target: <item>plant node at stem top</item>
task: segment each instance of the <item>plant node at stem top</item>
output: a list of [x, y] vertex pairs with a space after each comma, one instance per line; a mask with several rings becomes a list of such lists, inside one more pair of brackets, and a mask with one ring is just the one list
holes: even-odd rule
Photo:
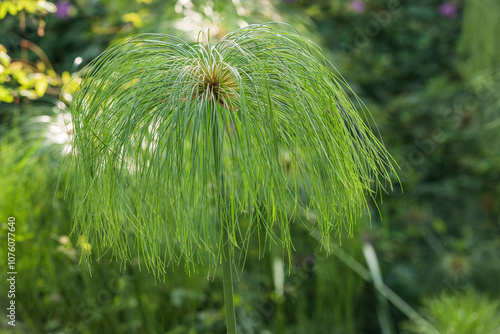
[[217, 101], [222, 106], [227, 109], [233, 109], [229, 106], [234, 104], [239, 99], [238, 92], [238, 83], [233, 72], [237, 69], [232, 68], [221, 60], [214, 60], [210, 63], [204, 63], [200, 61], [196, 65], [192, 65], [187, 68], [193, 78], [194, 83], [192, 99], [204, 99]]

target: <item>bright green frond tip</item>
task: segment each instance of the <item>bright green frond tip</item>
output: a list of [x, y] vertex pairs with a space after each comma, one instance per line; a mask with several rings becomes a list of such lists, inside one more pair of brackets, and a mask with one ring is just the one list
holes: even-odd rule
[[285, 24], [272, 24], [246, 26], [228, 35], [214, 46], [201, 34], [200, 43], [193, 45], [171, 36], [152, 34], [133, 36], [113, 45], [84, 69], [80, 88], [71, 105], [74, 129], [74, 140], [71, 166], [73, 178], [72, 193], [76, 220], [74, 233], [85, 238], [97, 256], [108, 253], [121, 260], [129, 260], [138, 254], [149, 270], [162, 275], [169, 266], [184, 263], [190, 269], [207, 258], [213, 266], [221, 260], [221, 245], [225, 242], [245, 253], [251, 236], [262, 239], [260, 245], [280, 241], [288, 251], [291, 247], [289, 223], [301, 218], [307, 210], [314, 213], [313, 228], [320, 230], [325, 246], [330, 235], [350, 233], [352, 224], [366, 207], [365, 195], [373, 193], [383, 179], [389, 180], [393, 171], [391, 157], [369, 129], [362, 116], [346, 93], [349, 88], [342, 78], [336, 75], [318, 47]]

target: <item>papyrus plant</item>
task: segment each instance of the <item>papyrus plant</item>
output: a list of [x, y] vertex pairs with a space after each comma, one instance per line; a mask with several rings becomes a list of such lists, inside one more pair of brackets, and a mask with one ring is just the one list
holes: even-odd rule
[[[150, 34], [131, 37], [113, 45], [83, 70], [80, 88], [71, 105], [74, 128], [74, 140], [71, 166], [74, 186], [75, 234], [84, 236], [98, 257], [106, 252], [124, 261], [137, 254], [148, 269], [159, 275], [164, 273], [168, 266], [182, 261], [188, 268], [197, 265], [206, 253], [212, 266], [222, 262], [225, 283], [230, 280], [233, 247], [246, 251], [251, 235], [266, 241], [279, 242], [289, 251], [291, 245], [289, 222], [305, 209], [314, 210], [316, 225], [327, 249], [329, 236], [350, 233], [352, 224], [366, 206], [365, 195], [379, 185], [381, 179], [389, 179], [392, 170], [389, 155], [364, 122], [362, 113], [347, 96], [348, 86], [336, 74], [317, 46], [286, 25], [265, 24], [245, 27], [227, 35], [219, 42], [213, 45], [203, 33], [198, 44], [192, 45], [171, 36]], [[226, 305], [232, 302], [232, 284], [225, 287]], [[228, 318], [228, 333], [235, 332], [233, 320]], [[286, 156], [288, 168], [282, 168]]]

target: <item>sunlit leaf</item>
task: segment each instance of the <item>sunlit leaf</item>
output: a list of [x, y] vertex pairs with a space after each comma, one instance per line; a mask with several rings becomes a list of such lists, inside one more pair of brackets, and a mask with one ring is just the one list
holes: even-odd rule
[[143, 23], [141, 17], [138, 13], [129, 13], [122, 16], [122, 20], [125, 22], [129, 22], [133, 24], [135, 26], [133, 27], [139, 28], [143, 26]]
[[14, 98], [10, 90], [1, 85], [0, 86], [0, 101], [11, 103], [14, 101]]
[[43, 75], [42, 77], [36, 80], [35, 83], [34, 88], [35, 86], [35, 91], [38, 97], [40, 97], [44, 96], [45, 93], [48, 86], [48, 83], [45, 77]]
[[43, 1], [39, 0], [41, 1], [37, 1], [37, 6], [42, 9], [50, 13], [55, 13], [57, 10], [57, 8], [55, 4], [51, 2], [47, 1]]
[[12, 2], [8, 1], [3, 1], [1, 2], [0, 3], [0, 19], [4, 19], [8, 12], [9, 13], [12, 15], [16, 15], [17, 14], [17, 10], [15, 5]]

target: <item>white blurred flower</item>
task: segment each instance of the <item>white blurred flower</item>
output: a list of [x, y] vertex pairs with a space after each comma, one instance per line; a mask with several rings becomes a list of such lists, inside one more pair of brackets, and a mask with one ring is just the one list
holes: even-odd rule
[[66, 155], [70, 153], [72, 146], [71, 146], [73, 130], [71, 114], [58, 108], [54, 108], [56, 111], [54, 116], [40, 116], [33, 119], [34, 123], [43, 124], [43, 137], [45, 138], [44, 145], [48, 146], [51, 145], [61, 145], [61, 154]]

